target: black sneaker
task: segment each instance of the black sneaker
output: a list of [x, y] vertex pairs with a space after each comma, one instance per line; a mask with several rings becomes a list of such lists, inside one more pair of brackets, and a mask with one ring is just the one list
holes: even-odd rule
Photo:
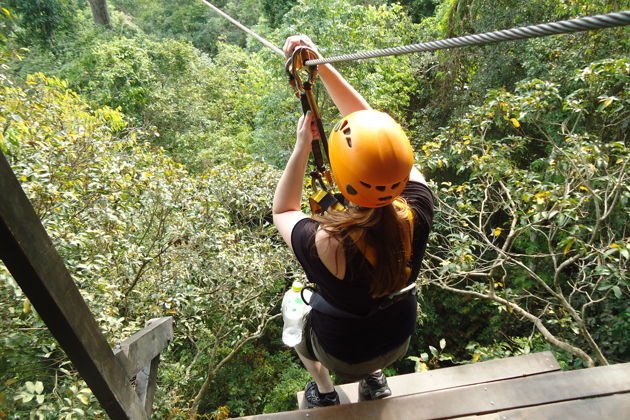
[[373, 373], [369, 375], [364, 379], [359, 382], [359, 398], [365, 400], [372, 400], [379, 399], [391, 396], [392, 392], [387, 383], [386, 376], [381, 372], [377, 373]]
[[306, 384], [304, 396], [307, 404], [307, 408], [311, 408], [328, 406], [339, 405], [340, 403], [339, 397], [337, 391], [335, 390], [332, 392], [324, 394], [320, 393], [315, 382], [311, 381]]

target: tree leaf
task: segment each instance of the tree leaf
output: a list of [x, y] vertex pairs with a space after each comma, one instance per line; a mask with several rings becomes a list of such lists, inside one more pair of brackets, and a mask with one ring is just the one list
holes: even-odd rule
[[567, 242], [565, 246], [563, 251], [563, 255], [567, 255], [567, 254], [571, 249], [575, 241], [575, 239], [574, 238], [570, 238]]
[[439, 343], [440, 349], [443, 350], [445, 348], [446, 344], [446, 340], [443, 338], [442, 338]]
[[25, 386], [28, 392], [33, 393], [35, 392], [35, 384], [33, 382], [29, 381], [28, 380], [25, 384]]

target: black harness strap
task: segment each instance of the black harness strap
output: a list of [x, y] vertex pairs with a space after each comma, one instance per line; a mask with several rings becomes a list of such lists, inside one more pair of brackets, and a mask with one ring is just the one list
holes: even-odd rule
[[304, 299], [303, 290], [302, 293], [302, 299], [314, 310], [337, 318], [356, 319], [366, 319], [371, 317], [380, 311], [388, 308], [394, 304], [399, 302], [411, 296], [417, 296], [417, 290], [415, 282], [398, 291], [393, 293], [381, 299], [379, 303], [369, 310], [368, 314], [362, 315], [355, 314], [338, 308], [331, 304], [312, 287], [307, 287], [302, 290], [309, 289], [312, 293], [309, 303]]

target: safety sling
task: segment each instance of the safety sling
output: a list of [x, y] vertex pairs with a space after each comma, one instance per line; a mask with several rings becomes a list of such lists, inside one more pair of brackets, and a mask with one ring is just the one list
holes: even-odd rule
[[[312, 140], [312, 151], [314, 167], [310, 173], [313, 192], [309, 197], [311, 212], [321, 214], [329, 210], [343, 210], [342, 197], [338, 194], [333, 194], [334, 182], [330, 171], [325, 165], [321, 146], [328, 160], [328, 144], [321, 117], [313, 92], [313, 88], [317, 74], [317, 66], [304, 66], [305, 61], [318, 58], [317, 53], [311, 48], [304, 46], [298, 46], [287, 61], [285, 67], [289, 83], [295, 94], [300, 100], [303, 113], [311, 111], [318, 130], [319, 137]], [[307, 69], [307, 79], [303, 82], [298, 71]]]

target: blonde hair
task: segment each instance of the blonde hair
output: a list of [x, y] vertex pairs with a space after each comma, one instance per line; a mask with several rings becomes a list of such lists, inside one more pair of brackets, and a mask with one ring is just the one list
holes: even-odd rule
[[[322, 215], [314, 215], [313, 219], [321, 223], [321, 228], [339, 240], [344, 246], [347, 255], [351, 256], [360, 251], [358, 246], [372, 248], [376, 257], [373, 268], [374, 273], [369, 290], [373, 298], [382, 297], [399, 290], [406, 286], [407, 277], [405, 249], [411, 250], [411, 236], [408, 228], [409, 224], [406, 204], [402, 206], [397, 206], [392, 203], [383, 207], [375, 208], [351, 207], [345, 211], [332, 211]], [[402, 198], [396, 200], [405, 203]]]

